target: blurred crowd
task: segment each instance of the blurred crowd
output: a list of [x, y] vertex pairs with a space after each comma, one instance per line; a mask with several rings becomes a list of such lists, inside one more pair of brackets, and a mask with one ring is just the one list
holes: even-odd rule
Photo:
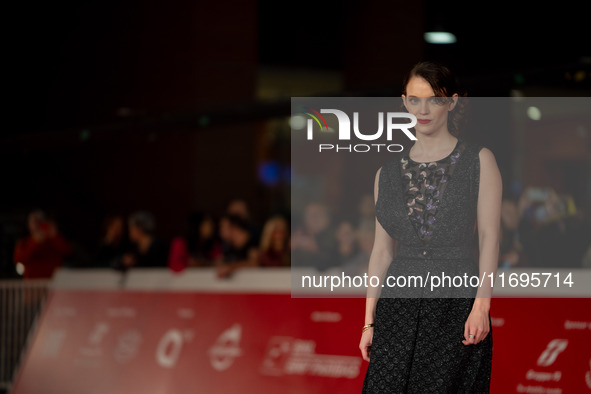
[[[302, 214], [291, 226], [291, 219], [280, 215], [272, 215], [261, 225], [252, 220], [247, 203], [239, 199], [231, 201], [223, 214], [217, 217], [209, 213], [199, 212], [189, 215], [186, 235], [174, 237], [170, 242], [163, 242], [158, 235], [155, 217], [150, 212], [138, 211], [128, 216], [112, 215], [105, 218], [101, 236], [87, 266], [114, 269], [124, 271], [134, 267], [167, 267], [173, 271], [180, 272], [189, 267], [215, 267], [219, 278], [229, 278], [236, 270], [249, 267], [288, 267], [296, 264], [325, 270], [336, 266], [352, 276], [365, 273], [373, 246], [375, 227], [374, 196], [366, 195], [360, 199], [357, 210], [350, 215], [336, 215], [323, 203], [311, 202], [302, 209]], [[577, 209], [572, 198], [567, 195], [559, 195], [553, 190], [528, 187], [520, 194], [502, 201], [499, 268], [522, 267], [552, 267], [591, 268], [591, 229], [582, 209]], [[25, 278], [47, 278], [76, 252], [74, 245], [61, 234], [56, 223], [37, 209], [28, 215], [28, 236], [18, 241], [14, 249], [15, 269]]]
[[[185, 235], [175, 237], [169, 242], [164, 242], [158, 235], [156, 219], [152, 213], [138, 210], [127, 217], [120, 215], [110, 215], [105, 218], [101, 236], [87, 263], [81, 266], [97, 268], [110, 268], [123, 271], [136, 267], [167, 267], [178, 273], [188, 267], [216, 267], [219, 277], [228, 277], [237, 269], [245, 267], [278, 267], [290, 265], [290, 243], [288, 219], [280, 215], [271, 216], [261, 228], [251, 219], [247, 203], [238, 199], [231, 202], [219, 219], [208, 213], [199, 212], [191, 214], [188, 219], [188, 229]], [[75, 261], [75, 244], [69, 241], [58, 231], [56, 222], [39, 209], [30, 213], [28, 217], [28, 236], [18, 241], [14, 249], [14, 260], [17, 272], [25, 278], [50, 278], [55, 269], [63, 265], [80, 266]], [[66, 261], [74, 261], [71, 265]]]
[[591, 227], [589, 221], [581, 207], [576, 207], [573, 197], [565, 194], [558, 194], [553, 188], [542, 188], [529, 187], [512, 197], [505, 198], [502, 203], [501, 218], [501, 238], [499, 262], [500, 268], [521, 267], [540, 267], [591, 268]]

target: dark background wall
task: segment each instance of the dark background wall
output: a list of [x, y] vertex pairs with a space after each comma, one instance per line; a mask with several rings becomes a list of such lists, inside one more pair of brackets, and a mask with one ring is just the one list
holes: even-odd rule
[[[289, 116], [289, 93], [270, 102], [259, 100], [262, 69], [287, 69], [281, 81], [325, 71], [341, 83], [339, 90], [321, 81], [308, 94], [399, 95], [402, 74], [419, 59], [442, 60], [455, 70], [473, 96], [509, 96], [512, 89], [542, 86], [541, 95], [584, 95], [589, 93], [589, 47], [584, 14], [575, 1], [549, 9], [506, 2], [482, 5], [428, 1], [343, 1], [283, 3], [269, 0], [235, 2], [127, 1], [11, 3], [5, 62], [9, 69], [5, 75], [6, 97], [4, 125], [0, 141], [0, 175], [4, 186], [0, 201], [3, 265], [10, 264], [10, 249], [16, 236], [23, 235], [26, 213], [39, 206], [55, 214], [62, 230], [90, 251], [99, 238], [101, 220], [110, 212], [126, 214], [141, 208], [155, 213], [161, 238], [168, 239], [184, 231], [187, 215], [195, 209], [221, 213], [232, 198], [245, 198], [260, 223], [272, 212], [289, 211], [289, 179], [283, 171], [278, 184], [264, 183], [260, 176], [261, 166], [274, 159], [285, 168], [289, 162], [289, 140], [271, 122]], [[510, 131], [491, 124], [471, 135], [493, 147], [510, 173]], [[423, 32], [440, 28], [456, 33], [458, 43], [443, 47], [425, 44]], [[583, 80], [573, 77], [582, 69]]]

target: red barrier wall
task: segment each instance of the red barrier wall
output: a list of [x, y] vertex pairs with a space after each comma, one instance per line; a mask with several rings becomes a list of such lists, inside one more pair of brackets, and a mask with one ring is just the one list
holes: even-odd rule
[[[45, 308], [13, 390], [17, 394], [42, 393], [277, 393], [360, 393], [367, 362], [361, 360], [358, 345], [365, 301], [361, 298], [333, 299], [292, 299], [289, 294], [278, 292], [235, 292], [229, 293], [182, 291], [104, 290], [54, 289]], [[494, 298], [491, 311], [494, 335], [492, 392], [581, 393], [591, 391], [591, 300], [587, 298], [573, 299]]]

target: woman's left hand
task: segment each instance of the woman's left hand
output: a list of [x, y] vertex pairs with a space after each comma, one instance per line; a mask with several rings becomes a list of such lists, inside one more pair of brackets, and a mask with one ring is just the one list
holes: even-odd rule
[[[471, 312], [465, 324], [464, 335], [465, 339], [461, 341], [465, 345], [476, 344], [480, 342], [486, 337], [490, 330], [489, 328], [490, 326], [488, 310], [474, 308]], [[474, 335], [474, 337], [469, 337], [470, 333]]]

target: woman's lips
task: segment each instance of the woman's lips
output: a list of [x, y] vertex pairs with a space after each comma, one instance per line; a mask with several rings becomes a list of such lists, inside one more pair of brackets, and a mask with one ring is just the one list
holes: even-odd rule
[[423, 124], [427, 124], [431, 122], [431, 120], [425, 119], [418, 119], [418, 123]]

